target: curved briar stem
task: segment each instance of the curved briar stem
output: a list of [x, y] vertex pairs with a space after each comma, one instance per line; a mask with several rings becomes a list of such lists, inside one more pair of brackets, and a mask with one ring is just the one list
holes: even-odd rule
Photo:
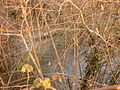
[[114, 86], [109, 86], [101, 88], [93, 89], [96, 90], [120, 90], [120, 85], [116, 85]]

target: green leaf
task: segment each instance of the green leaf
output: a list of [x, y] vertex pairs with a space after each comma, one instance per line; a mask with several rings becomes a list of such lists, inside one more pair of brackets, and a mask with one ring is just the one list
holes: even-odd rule
[[38, 87], [43, 86], [43, 80], [41, 78], [37, 78], [33, 81], [33, 85], [37, 88], [40, 88]]
[[51, 85], [50, 78], [45, 78], [43, 81], [43, 85], [45, 89], [50, 88], [51, 88]]
[[16, 65], [16, 69], [19, 70], [21, 69], [24, 64], [23, 62], [18, 62], [20, 63]]
[[22, 67], [21, 72], [24, 72], [22, 73], [27, 72], [33, 72], [33, 67], [32, 66], [28, 64], [24, 64]]
[[22, 57], [22, 59], [25, 63], [26, 62], [30, 60], [29, 52], [25, 52]]
[[51, 88], [51, 85], [50, 78], [46, 78], [42, 79], [40, 78], [38, 78], [33, 81], [33, 85], [37, 88], [40, 88], [38, 87], [42, 86], [46, 89]]

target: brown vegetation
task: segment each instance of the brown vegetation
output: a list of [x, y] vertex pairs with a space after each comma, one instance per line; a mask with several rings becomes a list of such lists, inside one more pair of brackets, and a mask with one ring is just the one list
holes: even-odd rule
[[[120, 48], [120, 0], [0, 0], [0, 89], [20, 90], [27, 89], [32, 89], [37, 88], [33, 86], [37, 86], [39, 88], [46, 89], [50, 88], [54, 90], [74, 90], [78, 89], [85, 90], [89, 90], [106, 86], [111, 86], [109, 90], [114, 90], [120, 86], [114, 86], [119, 84], [120, 76], [119, 78], [120, 72], [120, 54], [119, 56]], [[109, 87], [106, 88], [102, 88], [99, 90], [108, 90]], [[34, 81], [37, 79], [37, 82]], [[45, 83], [48, 82], [48, 84]]]

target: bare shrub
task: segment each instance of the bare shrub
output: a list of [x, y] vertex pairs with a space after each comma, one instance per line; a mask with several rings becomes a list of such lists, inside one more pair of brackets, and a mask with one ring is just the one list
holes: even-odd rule
[[[120, 72], [119, 70], [120, 64], [120, 54], [119, 56], [120, 46], [120, 4], [119, 0], [59, 0], [1, 0], [0, 3], [0, 64], [0, 88], [3, 89], [5, 88], [20, 89], [26, 88], [33, 89], [33, 82], [38, 76], [44, 81], [46, 77], [50, 79], [52, 84], [51, 89], [70, 90], [74, 90], [78, 89], [87, 90], [92, 89], [100, 87], [119, 84], [119, 80], [120, 80], [119, 76]], [[30, 64], [34, 69], [34, 71], [29, 73], [22, 73], [20, 70], [24, 64]], [[46, 87], [40, 87], [44, 89]]]

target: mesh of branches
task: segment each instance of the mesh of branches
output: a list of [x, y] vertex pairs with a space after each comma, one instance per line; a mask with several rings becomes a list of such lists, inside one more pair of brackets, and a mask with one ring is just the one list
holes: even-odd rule
[[[120, 54], [119, 56], [120, 46], [120, 4], [119, 0], [58, 0], [49, 0], [51, 1], [45, 0], [1, 0], [0, 3], [0, 88], [14, 88], [18, 89], [29, 88], [33, 85], [33, 80], [37, 77], [43, 78], [47, 77], [51, 78], [52, 86], [59, 90], [74, 90], [78, 89], [85, 90], [93, 89], [97, 87], [101, 87], [111, 85], [115, 85], [119, 84], [119, 80], [120, 80], [119, 76], [120, 72], [119, 70], [120, 66]], [[28, 74], [24, 73], [21, 73], [20, 69], [23, 64], [29, 64], [33, 66], [34, 70], [33, 72]], [[30, 57], [30, 60], [24, 61], [22, 57], [27, 51]]]

